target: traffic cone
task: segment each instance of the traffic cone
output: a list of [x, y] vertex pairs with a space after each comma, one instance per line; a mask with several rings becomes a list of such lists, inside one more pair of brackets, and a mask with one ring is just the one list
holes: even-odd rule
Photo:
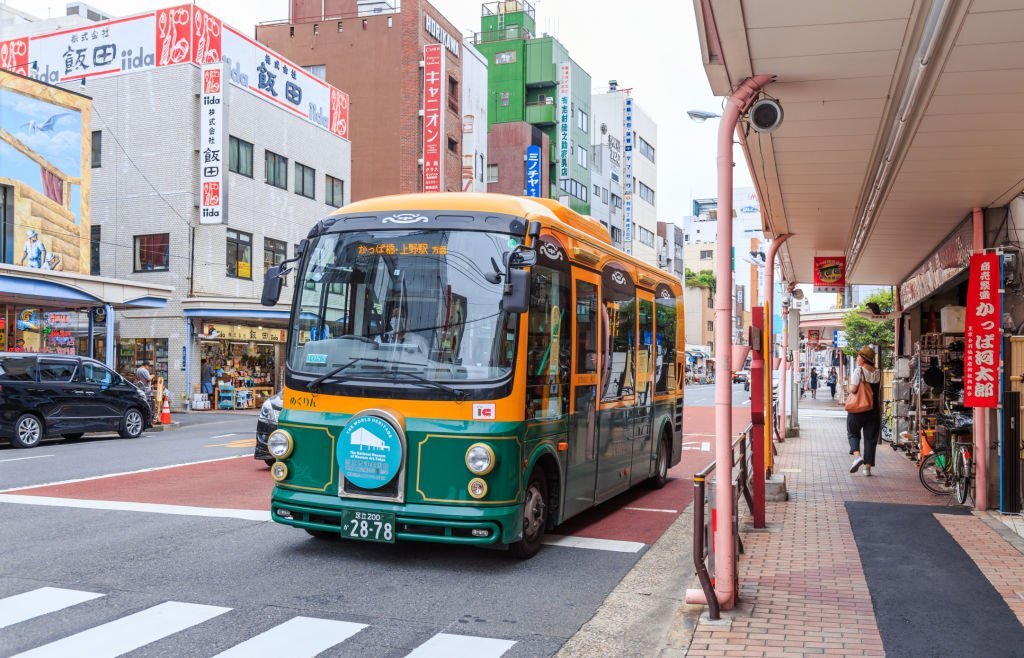
[[166, 425], [170, 425], [172, 422], [169, 401], [165, 396], [163, 403], [161, 415], [160, 420], [161, 424]]

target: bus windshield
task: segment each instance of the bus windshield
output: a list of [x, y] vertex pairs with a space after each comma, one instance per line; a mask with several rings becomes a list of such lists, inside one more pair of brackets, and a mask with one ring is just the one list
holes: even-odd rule
[[428, 230], [377, 230], [323, 234], [310, 244], [304, 270], [300, 274], [297, 308], [293, 314], [288, 365], [292, 371], [320, 377], [338, 369], [336, 378], [393, 383], [414, 391], [425, 379], [435, 382], [483, 382], [507, 379], [511, 371], [514, 345], [514, 318], [499, 309], [503, 291], [503, 256], [519, 243], [510, 235], [475, 231]]

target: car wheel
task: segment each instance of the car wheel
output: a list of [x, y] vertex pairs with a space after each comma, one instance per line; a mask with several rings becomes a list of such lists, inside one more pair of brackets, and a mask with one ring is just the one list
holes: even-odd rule
[[547, 483], [543, 473], [543, 469], [538, 466], [531, 474], [524, 499], [523, 510], [524, 518], [521, 538], [510, 546], [512, 554], [519, 559], [528, 559], [536, 555], [541, 546], [541, 541], [548, 521], [548, 498]]
[[126, 411], [122, 419], [119, 435], [123, 438], [136, 439], [142, 434], [144, 426], [144, 420], [140, 411], [134, 407]]
[[23, 414], [17, 420], [15, 426], [15, 431], [12, 438], [12, 444], [18, 448], [32, 448], [37, 446], [41, 441], [44, 435], [44, 431], [42, 421], [36, 416], [32, 414]]
[[84, 433], [79, 432], [75, 433], [67, 433], [61, 435], [65, 439], [74, 441], [83, 438]]
[[272, 458], [265, 458], [263, 460], [268, 467], [272, 467], [276, 460]]
[[649, 487], [653, 489], [660, 489], [664, 487], [668, 480], [668, 467], [670, 448], [669, 439], [667, 435], [663, 434], [657, 458], [655, 475], [648, 481]]

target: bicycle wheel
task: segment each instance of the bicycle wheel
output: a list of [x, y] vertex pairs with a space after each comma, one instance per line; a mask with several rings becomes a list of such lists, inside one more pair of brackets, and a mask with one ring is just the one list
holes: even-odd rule
[[953, 487], [955, 498], [959, 504], [965, 505], [968, 497], [970, 486], [969, 464], [967, 462], [967, 458], [963, 450], [958, 450], [956, 456], [953, 466]]
[[922, 462], [919, 468], [919, 478], [924, 487], [934, 494], [939, 495], [948, 495], [951, 491], [951, 470], [950, 466], [951, 456], [947, 451], [929, 454]]

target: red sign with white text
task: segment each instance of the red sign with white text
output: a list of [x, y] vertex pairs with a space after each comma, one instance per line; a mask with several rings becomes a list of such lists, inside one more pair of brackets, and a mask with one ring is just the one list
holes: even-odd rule
[[439, 44], [424, 45], [423, 148], [422, 154], [423, 162], [423, 192], [442, 192], [444, 185], [443, 164], [445, 135], [444, 130], [444, 47]]
[[846, 283], [845, 274], [846, 260], [844, 256], [832, 256], [828, 257], [814, 257], [814, 292], [837, 293], [844, 291]]
[[998, 406], [1000, 395], [1001, 327], [1001, 270], [1000, 255], [995, 253], [973, 254], [970, 259], [970, 272], [965, 330], [964, 379], [964, 403], [966, 407], [983, 408], [994, 408]]

